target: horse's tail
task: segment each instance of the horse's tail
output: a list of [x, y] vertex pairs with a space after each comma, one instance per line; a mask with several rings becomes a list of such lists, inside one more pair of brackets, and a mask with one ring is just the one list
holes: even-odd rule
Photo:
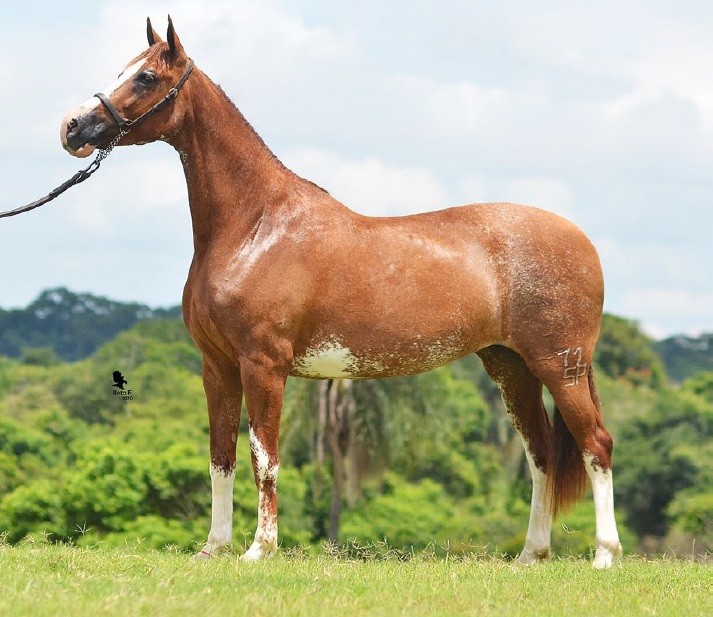
[[[583, 497], [586, 487], [588, 478], [584, 464], [582, 453], [579, 447], [567, 426], [556, 404], [555, 404], [547, 466], [548, 496], [551, 511], [554, 516], [569, 509]], [[600, 411], [600, 401], [594, 381], [593, 369], [590, 365], [588, 372], [588, 384], [592, 401], [597, 410]]]

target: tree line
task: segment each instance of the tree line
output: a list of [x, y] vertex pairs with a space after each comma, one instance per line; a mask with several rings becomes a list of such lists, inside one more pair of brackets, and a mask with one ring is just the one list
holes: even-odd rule
[[[12, 543], [30, 534], [82, 545], [117, 545], [128, 541], [156, 547], [171, 545], [189, 550], [207, 534], [210, 511], [207, 414], [200, 375], [202, 361], [179, 319], [153, 319], [137, 322], [82, 360], [66, 363], [53, 354], [27, 350], [18, 358], [0, 358], [0, 532]], [[497, 391], [474, 355], [419, 376], [381, 380], [289, 381], [283, 410], [280, 479], [280, 535], [283, 546], [314, 545], [324, 540], [372, 542], [383, 540], [405, 550], [434, 546], [437, 550], [460, 551], [483, 550], [514, 555], [521, 549], [529, 515], [530, 486], [522, 446], [510, 426]], [[713, 546], [713, 438], [713, 372], [699, 371], [679, 385], [672, 386], [654, 344], [632, 321], [606, 315], [596, 359], [597, 378], [607, 424], [615, 438], [615, 497], [625, 547], [634, 552], [704, 553]], [[255, 525], [256, 499], [246, 434], [241, 434], [235, 492], [235, 545], [249, 544]], [[591, 549], [595, 529], [590, 497], [557, 522], [553, 536], [554, 549], [561, 553], [585, 554]], [[122, 371], [134, 396], [130, 402], [113, 395], [111, 374]]]
[[[45, 290], [25, 308], [0, 309], [0, 355], [45, 363], [52, 360], [76, 361], [86, 358], [118, 334], [142, 320], [180, 318], [181, 307], [153, 308], [137, 303], [125, 303], [87, 293], [77, 293], [62, 287]], [[665, 375], [678, 384], [699, 371], [713, 370], [713, 332], [702, 334], [696, 337], [674, 336], [655, 342], [647, 338], [638, 336], [639, 328], [635, 322], [610, 315], [604, 339], [600, 341], [598, 355], [601, 363], [605, 363], [615, 374], [628, 369], [633, 377], [637, 371], [655, 370], [657, 378]], [[626, 347], [619, 343], [625, 343], [633, 346]]]

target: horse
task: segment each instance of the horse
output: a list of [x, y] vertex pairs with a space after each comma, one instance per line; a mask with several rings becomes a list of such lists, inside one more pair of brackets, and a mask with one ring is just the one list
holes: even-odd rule
[[[353, 212], [322, 188], [285, 168], [223, 91], [189, 59], [169, 16], [165, 42], [147, 21], [148, 48], [132, 60], [109, 87], [67, 113], [60, 126], [61, 145], [72, 155], [84, 158], [97, 148], [165, 141], [178, 152], [186, 178], [195, 250], [182, 297], [184, 323], [203, 358], [203, 379], [209, 419], [212, 506], [210, 531], [196, 558], [209, 558], [231, 544], [233, 495], [238, 430], [243, 399], [247, 409], [252, 468], [258, 493], [257, 526], [253, 541], [241, 558], [252, 561], [272, 556], [278, 548], [277, 487], [281, 406], [287, 377], [368, 379], [417, 374], [476, 352], [498, 386], [508, 414], [523, 443], [532, 481], [531, 513], [520, 563], [533, 564], [549, 558], [553, 517], [582, 498], [588, 477], [592, 485], [596, 520], [594, 568], [609, 568], [622, 553], [613, 508], [612, 439], [604, 426], [591, 364], [602, 318], [603, 276], [596, 249], [582, 231], [569, 221], [541, 209], [509, 203], [474, 204], [406, 216], [370, 217]], [[543, 386], [555, 400], [552, 421], [543, 402]]]

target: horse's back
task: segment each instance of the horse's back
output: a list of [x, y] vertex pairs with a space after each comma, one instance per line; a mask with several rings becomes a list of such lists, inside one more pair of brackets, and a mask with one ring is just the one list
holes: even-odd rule
[[[386, 225], [395, 227], [400, 233], [429, 238], [431, 245], [461, 255], [457, 267], [477, 281], [477, 290], [460, 283], [459, 288], [470, 293], [479, 293], [489, 302], [491, 319], [498, 319], [498, 328], [491, 328], [490, 332], [498, 332], [498, 342], [518, 347], [549, 338], [558, 344], [572, 333], [582, 340], [596, 339], [600, 324], [603, 299], [603, 279], [600, 261], [595, 248], [583, 231], [567, 219], [543, 209], [512, 203], [473, 204], [409, 216], [389, 219]], [[379, 219], [372, 219], [372, 224], [379, 225]]]

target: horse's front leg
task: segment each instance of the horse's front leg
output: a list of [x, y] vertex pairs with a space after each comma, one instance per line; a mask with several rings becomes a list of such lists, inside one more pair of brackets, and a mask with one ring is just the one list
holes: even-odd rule
[[279, 434], [281, 411], [287, 372], [270, 362], [260, 361], [241, 361], [241, 374], [244, 385], [249, 424], [249, 433], [254, 477], [258, 491], [258, 519], [256, 532], [252, 544], [243, 556], [244, 560], [256, 560], [274, 555], [277, 550], [277, 489], [276, 485], [279, 465]]
[[236, 460], [236, 448], [242, 402], [243, 390], [238, 367], [228, 362], [211, 359], [206, 354], [204, 358], [203, 375], [204, 387], [208, 406], [209, 418], [211, 463], [210, 468], [212, 495], [211, 528], [206, 542], [196, 558], [208, 558], [222, 548], [230, 546], [232, 539], [233, 490]]

